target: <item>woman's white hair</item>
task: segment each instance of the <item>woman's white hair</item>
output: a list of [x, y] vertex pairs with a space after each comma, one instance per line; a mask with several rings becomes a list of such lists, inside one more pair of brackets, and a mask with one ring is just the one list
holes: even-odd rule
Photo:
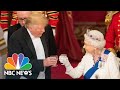
[[104, 36], [100, 31], [96, 30], [89, 30], [89, 28], [85, 34], [84, 33], [84, 37], [85, 39], [83, 40], [90, 42], [91, 45], [97, 48], [102, 49], [103, 49], [106, 43], [106, 39], [105, 41]]

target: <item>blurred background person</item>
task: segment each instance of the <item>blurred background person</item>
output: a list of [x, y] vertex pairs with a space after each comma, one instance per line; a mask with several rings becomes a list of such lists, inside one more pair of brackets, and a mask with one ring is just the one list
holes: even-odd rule
[[27, 17], [31, 14], [31, 11], [16, 11], [17, 15], [18, 23], [14, 25], [9, 27], [8, 30], [8, 41], [10, 37], [15, 31], [16, 31], [20, 28], [25, 25], [25, 21]]
[[5, 78], [4, 73], [4, 65], [7, 59], [7, 46], [4, 38], [4, 34], [2, 28], [0, 26], [0, 79], [4, 79]]
[[120, 58], [120, 12], [117, 12], [117, 13], [113, 15], [110, 23], [108, 27], [108, 29], [106, 33], [105, 40], [106, 38], [106, 43], [105, 47], [107, 48], [116, 54], [118, 55], [116, 56]]
[[105, 24], [107, 25], [107, 29], [108, 28], [111, 21], [112, 20], [112, 16], [118, 12], [120, 11], [107, 11], [107, 13], [105, 17]]

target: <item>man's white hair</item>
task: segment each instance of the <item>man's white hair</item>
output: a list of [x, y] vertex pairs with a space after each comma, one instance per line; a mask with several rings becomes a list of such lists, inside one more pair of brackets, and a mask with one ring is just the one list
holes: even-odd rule
[[90, 42], [91, 45], [97, 48], [102, 49], [103, 49], [106, 43], [106, 42], [104, 38], [104, 36], [100, 31], [96, 30], [90, 30], [88, 29], [86, 33], [84, 35], [85, 41], [86, 41]]

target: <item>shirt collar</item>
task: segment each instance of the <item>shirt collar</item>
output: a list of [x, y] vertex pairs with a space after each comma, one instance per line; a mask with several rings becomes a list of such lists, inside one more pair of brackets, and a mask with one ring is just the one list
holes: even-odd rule
[[34, 37], [31, 33], [27, 27], [27, 30], [29, 34], [32, 39], [35, 39], [37, 37]]

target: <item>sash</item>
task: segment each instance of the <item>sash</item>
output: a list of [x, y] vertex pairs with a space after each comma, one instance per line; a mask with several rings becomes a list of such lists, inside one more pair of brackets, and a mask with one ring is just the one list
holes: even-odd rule
[[[92, 66], [94, 67], [92, 67], [88, 70], [84, 76], [84, 79], [90, 79], [95, 72], [99, 69], [98, 65], [101, 60], [102, 62], [101, 57], [99, 57], [99, 60], [95, 63], [96, 64]], [[110, 51], [106, 49], [104, 52], [104, 54], [108, 54], [107, 55], [111, 52]]]

